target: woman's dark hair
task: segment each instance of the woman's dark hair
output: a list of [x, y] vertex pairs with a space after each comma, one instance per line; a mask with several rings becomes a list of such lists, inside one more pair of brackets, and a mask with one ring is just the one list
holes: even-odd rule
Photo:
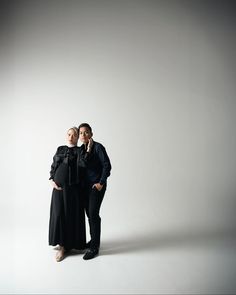
[[80, 133], [80, 128], [84, 127], [88, 129], [89, 129], [89, 130], [92, 134], [92, 130], [91, 126], [87, 123], [83, 123], [78, 126], [78, 130]]

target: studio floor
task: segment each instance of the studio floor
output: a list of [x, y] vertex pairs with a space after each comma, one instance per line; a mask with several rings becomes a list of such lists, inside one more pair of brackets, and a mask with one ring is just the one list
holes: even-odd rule
[[56, 249], [47, 245], [47, 232], [43, 230], [21, 229], [14, 232], [15, 241], [13, 244], [11, 231], [2, 232], [4, 236], [2, 245], [4, 248], [2, 252], [0, 278], [1, 276], [0, 292], [6, 294], [236, 294], [236, 241], [235, 234], [230, 231], [208, 231], [184, 232], [176, 231], [172, 233], [164, 232], [149, 232], [118, 235], [115, 236], [108, 232], [103, 234], [102, 244], [99, 256], [89, 261], [83, 261], [83, 252], [73, 252], [60, 263], [55, 261]]

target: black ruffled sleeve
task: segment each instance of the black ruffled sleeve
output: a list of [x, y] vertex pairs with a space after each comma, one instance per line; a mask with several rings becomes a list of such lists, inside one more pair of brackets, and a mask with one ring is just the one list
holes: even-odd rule
[[65, 155], [65, 147], [63, 146], [59, 146], [57, 149], [57, 150], [54, 156], [53, 157], [53, 163], [51, 165], [50, 176], [49, 180], [54, 179], [54, 177], [56, 170], [60, 164], [62, 162]]

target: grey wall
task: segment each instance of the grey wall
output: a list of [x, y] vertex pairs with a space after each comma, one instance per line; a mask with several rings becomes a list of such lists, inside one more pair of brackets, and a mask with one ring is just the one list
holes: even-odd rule
[[64, 144], [66, 129], [85, 121], [90, 123], [94, 130], [94, 139], [104, 144], [111, 159], [113, 168], [102, 210], [105, 233], [115, 236], [126, 231], [133, 234], [148, 231], [182, 229], [191, 231], [196, 228], [227, 229], [235, 226], [236, 160], [235, 155], [236, 145], [235, 128], [236, 124], [235, 47], [235, 1], [66, 1], [10, 1], [2, 2], [4, 18], [2, 18], [1, 71], [3, 86], [0, 103], [2, 158], [1, 227], [11, 226], [16, 231], [31, 226], [47, 230], [51, 189], [48, 179], [52, 157], [58, 145]]

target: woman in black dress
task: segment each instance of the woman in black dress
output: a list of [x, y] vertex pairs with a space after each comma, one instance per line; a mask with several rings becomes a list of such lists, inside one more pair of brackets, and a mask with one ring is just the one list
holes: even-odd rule
[[[53, 158], [53, 162], [51, 166], [50, 177], [53, 188], [50, 211], [49, 228], [49, 245], [55, 246], [59, 244], [59, 249], [56, 255], [56, 259], [59, 263], [65, 256], [65, 252], [66, 252], [72, 249], [85, 249], [86, 242], [85, 218], [83, 200], [81, 190], [83, 178], [83, 172], [85, 165], [87, 155], [81, 155], [79, 146], [77, 148], [78, 134], [78, 129], [74, 127], [68, 130], [67, 135], [68, 144], [63, 146], [59, 146]], [[87, 151], [88, 153], [90, 148], [89, 146]]]

